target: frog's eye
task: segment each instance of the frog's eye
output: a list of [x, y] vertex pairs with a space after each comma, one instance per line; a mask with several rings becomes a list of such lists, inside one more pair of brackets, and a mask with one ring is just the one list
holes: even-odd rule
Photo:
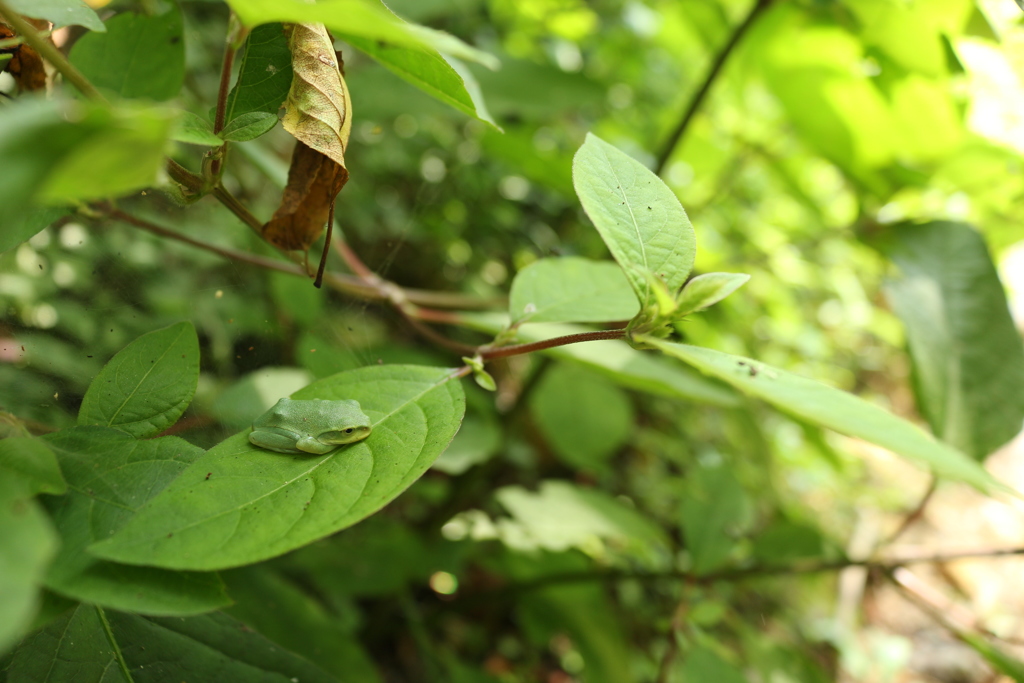
[[354, 428], [346, 428], [343, 433], [350, 434], [354, 432]]

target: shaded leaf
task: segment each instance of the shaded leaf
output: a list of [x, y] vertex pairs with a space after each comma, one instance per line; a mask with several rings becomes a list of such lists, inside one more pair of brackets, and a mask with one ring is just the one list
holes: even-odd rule
[[22, 15], [52, 22], [55, 28], [71, 25], [79, 25], [94, 31], [102, 32], [107, 29], [95, 11], [82, 0], [7, 0], [6, 4], [14, 11]]
[[0, 650], [0, 655], [20, 638], [30, 626], [39, 604], [39, 588], [47, 567], [57, 550], [58, 539], [48, 518], [36, 501], [31, 498], [31, 483], [4, 471], [0, 479], [0, 578]]
[[647, 306], [653, 299], [646, 273], [651, 273], [661, 279], [673, 294], [683, 285], [692, 267], [696, 249], [694, 231], [686, 214], [675, 195], [661, 179], [639, 162], [592, 134], [588, 134], [585, 142], [576, 153], [573, 163], [573, 182], [581, 203], [614, 257], [622, 267], [642, 305]]
[[27, 495], [46, 493], [58, 495], [65, 493], [67, 488], [55, 455], [42, 439], [28, 437], [12, 437], [0, 439], [0, 477], [21, 480], [24, 484]]
[[220, 137], [226, 141], [242, 142], [254, 139], [268, 132], [276, 126], [278, 121], [277, 115], [264, 112], [254, 111], [239, 116], [230, 121], [221, 132]]
[[607, 460], [628, 441], [634, 426], [634, 412], [631, 402], [624, 392], [604, 378], [584, 369], [560, 364], [547, 371], [530, 396], [530, 407], [533, 418], [556, 454], [562, 461], [576, 468], [599, 471], [607, 467]]
[[380, 677], [356, 636], [335, 614], [326, 609], [322, 601], [315, 599], [278, 573], [270, 570], [266, 565], [235, 569], [225, 573], [228, 589], [236, 604], [226, 611], [289, 650], [303, 656], [344, 682], [369, 683], [380, 681]]
[[321, 24], [285, 24], [285, 30], [292, 56], [293, 79], [285, 104], [286, 111], [282, 121], [283, 127], [297, 139], [287, 184], [281, 204], [270, 221], [263, 226], [263, 236], [270, 243], [284, 250], [306, 250], [321, 233], [328, 219], [331, 205], [348, 178], [344, 155], [352, 125], [349, 94], [326, 29]]
[[904, 324], [914, 373], [914, 386], [918, 404], [936, 436], [980, 461], [1015, 436], [1024, 422], [1024, 345], [1011, 317], [1005, 293], [982, 236], [968, 226], [960, 223], [934, 222], [916, 226], [904, 225], [891, 228], [879, 243], [883, 251], [896, 265], [900, 273], [885, 284], [885, 291], [894, 311]]
[[118, 430], [99, 427], [76, 427], [48, 435], [45, 440], [57, 453], [72, 490], [68, 495], [45, 500], [62, 539], [61, 549], [46, 576], [46, 587], [74, 599], [142, 614], [159, 615], [189, 615], [207, 612], [230, 604], [220, 579], [213, 573], [179, 572], [153, 568], [122, 565], [100, 560], [85, 552], [87, 546], [114, 533], [140, 507], [159, 492], [203, 453], [201, 449], [173, 436], [140, 441]]
[[750, 278], [748, 274], [730, 273], [716, 273], [703, 274], [692, 279], [685, 285], [678, 298], [676, 315], [680, 316], [701, 310], [721, 301], [747, 282]]
[[68, 214], [68, 209], [64, 207], [30, 207], [7, 219], [0, 213], [0, 252], [6, 251], [29, 239], [60, 218]]
[[511, 286], [509, 310], [512, 323], [533, 322], [597, 322], [627, 320], [638, 314], [639, 306], [621, 269], [611, 262], [598, 262], [578, 257], [541, 258], [516, 274]]
[[704, 348], [646, 338], [647, 343], [782, 410], [808, 422], [879, 445], [931, 469], [939, 476], [968, 483], [983, 492], [1007, 490], [977, 464], [962, 453], [934, 439], [913, 424], [855, 396], [816, 381], [804, 378], [753, 360]]
[[137, 14], [133, 12], [122, 12], [108, 19], [106, 33], [87, 33], [74, 43], [69, 56], [70, 61], [99, 89], [123, 98], [163, 101], [173, 98], [179, 93], [184, 82], [185, 70], [184, 28], [182, 14], [177, 5], [170, 3], [167, 10], [160, 14]]
[[679, 680], [686, 681], [713, 681], [717, 683], [747, 683], [748, 679], [740, 669], [724, 660], [712, 650], [702, 646], [692, 648], [679, 668], [680, 672]]
[[185, 618], [143, 617], [85, 605], [80, 605], [23, 642], [15, 653], [8, 672], [8, 683], [27, 683], [41, 680], [98, 683], [185, 681], [192, 683], [224, 683], [228, 681], [244, 681], [256, 683], [329, 683], [334, 679], [304, 659], [282, 649], [229, 616], [221, 613]]
[[378, 510], [420, 477], [450, 442], [463, 418], [464, 402], [461, 386], [447, 369], [397, 365], [368, 367], [328, 377], [294, 394], [292, 398], [355, 399], [373, 422], [373, 431], [367, 439], [321, 456], [289, 456], [257, 448], [249, 444], [247, 430], [216, 445], [143, 508], [114, 536], [89, 548], [98, 556], [122, 562], [186, 569], [211, 569], [233, 567], [276, 556], [351, 525]]
[[199, 352], [197, 335], [191, 323], [183, 322], [141, 336], [112, 358], [90, 385], [83, 400], [77, 424], [114, 427], [139, 438], [155, 435], [175, 423], [191, 401], [196, 389], [199, 373]]
[[721, 567], [729, 557], [735, 547], [741, 526], [750, 514], [749, 503], [742, 487], [727, 467], [720, 465], [712, 468], [698, 467], [688, 470], [687, 484], [682, 503], [682, 526], [685, 534], [686, 548], [692, 558], [694, 574], [703, 574]]
[[288, 95], [292, 82], [291, 54], [283, 27], [279, 22], [255, 27], [249, 34], [241, 55], [238, 78], [235, 85], [229, 93], [225, 110], [225, 120], [229, 126], [235, 118], [251, 112], [264, 112], [276, 116]]

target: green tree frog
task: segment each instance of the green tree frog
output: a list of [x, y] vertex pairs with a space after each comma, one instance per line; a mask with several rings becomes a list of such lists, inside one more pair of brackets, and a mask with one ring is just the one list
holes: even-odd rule
[[276, 405], [254, 420], [249, 438], [250, 442], [259, 447], [283, 453], [325, 454], [340, 446], [365, 439], [371, 432], [371, 421], [361, 410], [360, 404], [354, 400], [296, 400], [281, 398]]

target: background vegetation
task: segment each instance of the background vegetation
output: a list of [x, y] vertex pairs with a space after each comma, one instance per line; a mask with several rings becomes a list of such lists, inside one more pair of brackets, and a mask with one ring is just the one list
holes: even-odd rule
[[[1024, 679], [1014, 655], [1021, 605], [1007, 599], [975, 600], [948, 560], [970, 550], [987, 565], [1014, 562], [1020, 536], [994, 540], [937, 512], [968, 482], [1004, 501], [973, 499], [956, 514], [986, 505], [1011, 509], [977, 465], [1012, 439], [1024, 420], [1024, 352], [1002, 286], [1022, 287], [1024, 95], [1021, 10], [1009, 0], [391, 0], [397, 15], [446, 34], [398, 24], [373, 1], [115, 0], [92, 11], [78, 0], [0, 1], [12, 27], [0, 53], [11, 73], [0, 99], [0, 677], [14, 680], [342, 680], [342, 681], [825, 681]], [[323, 21], [335, 36], [351, 97], [350, 177], [336, 203], [335, 247], [323, 289], [313, 287], [304, 259], [288, 260], [255, 234], [278, 207], [295, 139], [275, 123], [291, 80], [280, 21]], [[653, 206], [673, 211], [673, 193], [692, 220], [669, 221], [679, 240], [696, 235], [694, 274], [746, 273], [750, 282], [715, 307], [671, 321], [671, 305], [651, 294], [658, 281], [631, 268], [578, 169], [574, 184], [573, 155], [609, 154], [596, 179], [640, 163], [662, 177], [668, 198], [655, 185]], [[376, 414], [422, 415], [324, 461], [310, 491], [330, 492], [305, 527], [287, 516], [288, 504], [259, 499], [256, 467], [296, 482], [309, 460], [261, 454], [244, 442], [254, 418], [282, 396], [356, 398]], [[214, 499], [244, 494], [249, 525], [242, 542], [205, 528], [199, 541], [160, 523]], [[59, 47], [40, 87], [17, 15], [39, 20]], [[621, 339], [575, 343], [545, 349], [500, 349], [561, 335], [630, 328], [634, 349]], [[940, 667], [920, 636], [923, 622], [962, 658]], [[359, 464], [399, 463], [351, 495]], [[236, 478], [197, 503], [187, 496], [204, 483]], [[915, 623], [886, 622], [885, 612], [924, 611]], [[863, 397], [886, 414], [786, 371]], [[141, 412], [130, 419], [111, 415], [120, 400]], [[635, 281], [642, 307], [608, 255]], [[939, 440], [927, 439], [890, 413], [919, 424]], [[535, 318], [507, 333], [508, 315]], [[527, 304], [569, 301], [530, 315]]]

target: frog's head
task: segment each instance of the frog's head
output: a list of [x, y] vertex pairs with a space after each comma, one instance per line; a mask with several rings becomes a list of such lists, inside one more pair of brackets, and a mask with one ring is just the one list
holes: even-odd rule
[[343, 445], [363, 440], [370, 434], [371, 426], [370, 418], [361, 411], [359, 403], [355, 401], [334, 401], [330, 403], [331, 407], [327, 412], [331, 419], [329, 423], [331, 428], [316, 434], [315, 439], [322, 444]]

